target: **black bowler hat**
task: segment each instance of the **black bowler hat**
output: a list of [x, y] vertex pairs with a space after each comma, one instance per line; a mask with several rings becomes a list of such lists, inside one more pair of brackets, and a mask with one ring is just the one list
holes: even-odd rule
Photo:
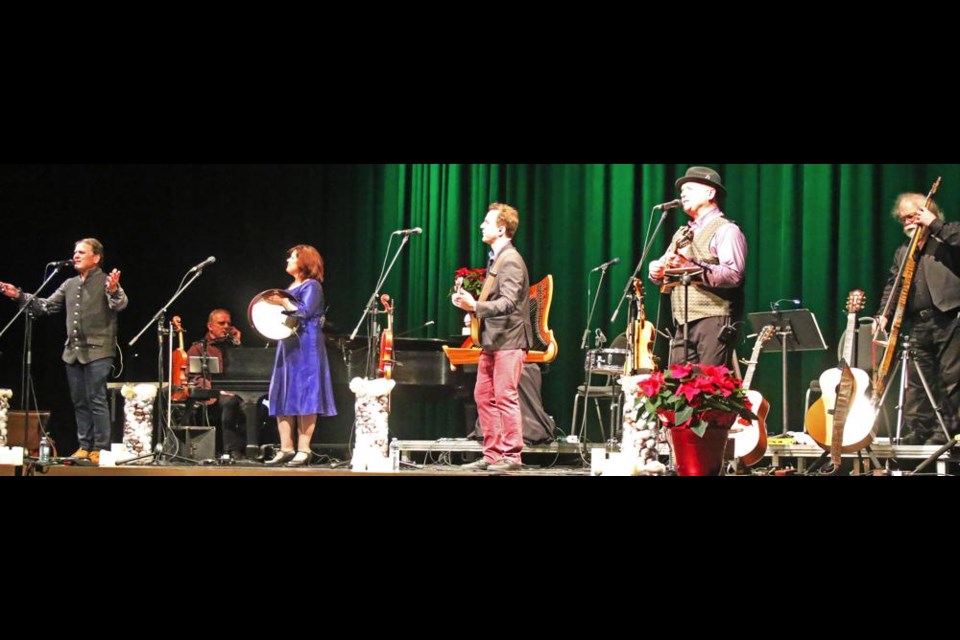
[[715, 188], [719, 191], [725, 193], [726, 189], [722, 183], [720, 176], [716, 171], [708, 167], [693, 166], [688, 168], [684, 177], [676, 181], [675, 186], [678, 191], [684, 183], [691, 182], [695, 182], [707, 185]]

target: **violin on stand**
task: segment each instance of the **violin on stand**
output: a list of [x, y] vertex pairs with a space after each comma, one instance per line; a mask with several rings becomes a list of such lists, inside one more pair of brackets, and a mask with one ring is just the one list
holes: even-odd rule
[[182, 324], [180, 316], [174, 316], [171, 322], [173, 329], [178, 335], [178, 348], [173, 350], [170, 367], [171, 377], [170, 381], [172, 401], [183, 402], [189, 397], [188, 384], [188, 365], [189, 361], [187, 353], [184, 348]]
[[391, 301], [389, 294], [384, 294], [380, 296], [380, 301], [384, 308], [383, 313], [387, 313], [387, 327], [381, 334], [380, 338], [379, 355], [377, 369], [377, 378], [392, 379], [392, 375], [394, 364], [394, 359], [393, 314], [395, 306]]

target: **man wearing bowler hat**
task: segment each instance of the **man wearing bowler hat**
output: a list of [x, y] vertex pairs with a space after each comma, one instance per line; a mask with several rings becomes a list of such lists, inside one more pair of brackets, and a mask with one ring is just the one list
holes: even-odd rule
[[[671, 345], [670, 364], [683, 363], [732, 366], [732, 355], [738, 337], [734, 322], [738, 320], [743, 308], [743, 287], [747, 249], [746, 239], [738, 226], [725, 217], [718, 204], [726, 190], [717, 171], [709, 167], [693, 166], [676, 183], [683, 209], [691, 220], [675, 233], [666, 253], [660, 259], [651, 261], [649, 268], [649, 278], [657, 285], [686, 270], [702, 269], [702, 276], [696, 276], [695, 284], [688, 287], [686, 305], [684, 286], [676, 286], [670, 290], [672, 313], [676, 329]], [[687, 326], [687, 345], [683, 340], [685, 322]]]

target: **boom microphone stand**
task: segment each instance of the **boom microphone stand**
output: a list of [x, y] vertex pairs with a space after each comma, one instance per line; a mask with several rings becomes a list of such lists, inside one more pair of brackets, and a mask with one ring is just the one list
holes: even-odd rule
[[[213, 261], [212, 257], [206, 261], [192, 268], [188, 273], [193, 273], [192, 277], [178, 288], [173, 295], [157, 312], [128, 344], [132, 347], [154, 322], [156, 323], [158, 346], [158, 379], [157, 394], [155, 402], [156, 430], [157, 437], [156, 441], [155, 454], [148, 454], [139, 457], [147, 457], [151, 455], [162, 455], [166, 442], [166, 436], [161, 419], [160, 400], [165, 379], [164, 370], [164, 336], [168, 336], [170, 340], [169, 347], [172, 351], [172, 333], [167, 326], [165, 315], [171, 304], [190, 287], [195, 280], [202, 275], [204, 266]], [[172, 406], [172, 389], [168, 387], [167, 392], [166, 413], [167, 425], [169, 429]], [[196, 462], [190, 459], [170, 455], [176, 459]]]
[[[390, 273], [397, 259], [409, 240], [410, 233], [401, 233], [403, 238], [392, 259], [386, 269], [382, 267], [381, 274], [369, 299], [365, 306], [364, 311], [358, 323], [349, 337], [350, 342], [354, 339], [367, 316], [377, 314], [376, 304], [380, 294], [380, 290]], [[370, 317], [371, 326], [368, 332], [368, 364], [366, 373], [368, 378], [372, 371], [372, 359], [375, 351], [373, 341], [375, 337], [374, 318]], [[389, 253], [392, 237], [399, 232], [393, 232], [387, 247], [383, 264], [386, 265], [386, 257]]]
[[[610, 322], [614, 323], [618, 315], [623, 302], [627, 299], [634, 280], [639, 274], [642, 264], [645, 262], [652, 247], [653, 242], [657, 235], [669, 211], [668, 207], [662, 207], [662, 214], [653, 232], [649, 237], [644, 247], [640, 258], [632, 274], [627, 280], [623, 293], [619, 301], [616, 309], [611, 318]], [[658, 207], [654, 207], [651, 213], [651, 217], [653, 212]]]
[[[24, 303], [14, 316], [0, 332], [1, 338], [21, 314], [25, 313], [24, 342], [21, 381], [21, 407], [24, 416], [23, 431], [23, 437], [24, 449], [27, 450], [29, 423], [29, 413], [32, 382], [32, 327], [35, 315], [31, 308], [33, 300], [61, 270], [68, 265], [57, 263], [50, 274], [33, 294], [21, 294]], [[44, 436], [46, 435], [45, 429], [39, 419], [39, 410], [38, 413], [38, 423]]]

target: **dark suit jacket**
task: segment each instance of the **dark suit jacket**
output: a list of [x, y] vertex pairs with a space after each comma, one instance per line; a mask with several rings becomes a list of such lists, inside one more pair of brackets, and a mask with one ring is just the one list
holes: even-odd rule
[[[944, 222], [936, 219], [930, 226], [930, 235], [920, 257], [933, 303], [941, 311], [951, 311], [960, 307], [960, 222]], [[894, 285], [898, 269], [909, 243], [898, 248], [888, 281], [880, 305], [882, 311]]]
[[482, 320], [481, 331], [481, 346], [483, 350], [488, 351], [515, 349], [530, 349], [533, 344], [533, 334], [529, 314], [529, 276], [525, 263], [512, 243], [505, 246], [500, 253], [503, 258], [486, 302], [477, 302], [475, 315]]

